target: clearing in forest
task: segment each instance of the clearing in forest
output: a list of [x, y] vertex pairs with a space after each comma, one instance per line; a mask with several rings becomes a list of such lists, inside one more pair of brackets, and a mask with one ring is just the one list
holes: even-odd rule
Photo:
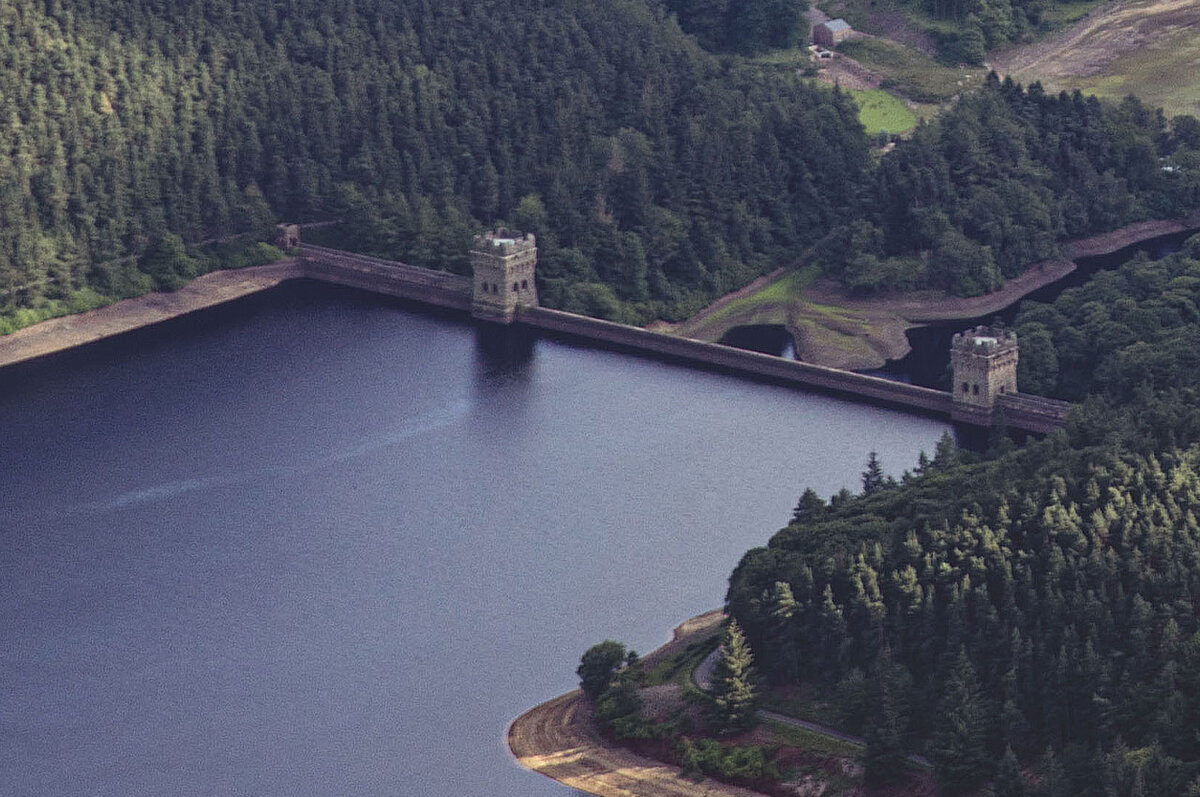
[[1099, 7], [1063, 31], [1039, 42], [999, 50], [989, 57], [989, 67], [1024, 84], [1040, 80], [1048, 90], [1079, 90], [1102, 97], [1118, 99], [1131, 93], [1153, 108], [1161, 106], [1170, 115], [1185, 113], [1200, 115], [1200, 4], [1194, 0], [1129, 0]]

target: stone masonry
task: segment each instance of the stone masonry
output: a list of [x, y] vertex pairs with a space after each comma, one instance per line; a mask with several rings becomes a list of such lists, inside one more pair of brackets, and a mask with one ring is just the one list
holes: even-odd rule
[[991, 412], [999, 396], [1017, 394], [1016, 372], [1018, 353], [1016, 333], [981, 326], [954, 335], [951, 349], [952, 391], [955, 404]]
[[536, 262], [536, 243], [534, 234], [522, 235], [505, 230], [496, 230], [476, 238], [470, 252], [473, 280], [472, 317], [510, 324], [515, 318], [519, 307], [538, 307], [538, 297], [534, 277]]

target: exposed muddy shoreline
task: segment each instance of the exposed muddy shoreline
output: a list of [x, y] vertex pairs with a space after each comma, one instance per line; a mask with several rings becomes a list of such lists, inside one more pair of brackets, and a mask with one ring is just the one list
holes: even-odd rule
[[171, 319], [275, 287], [283, 281], [304, 276], [295, 258], [270, 264], [235, 270], [216, 271], [196, 278], [173, 293], [152, 293], [124, 300], [87, 312], [50, 319], [0, 337], [0, 368], [63, 351]]

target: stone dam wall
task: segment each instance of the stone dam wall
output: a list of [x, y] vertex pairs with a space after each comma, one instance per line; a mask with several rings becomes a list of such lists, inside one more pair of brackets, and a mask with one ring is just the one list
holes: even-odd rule
[[898, 407], [949, 417], [953, 402], [949, 393], [850, 372], [711, 343], [669, 335], [541, 307], [520, 309], [517, 318], [518, 323], [541, 330], [622, 350], [753, 377], [777, 383], [834, 393]]
[[414, 301], [445, 309], [469, 312], [472, 304], [472, 281], [468, 277], [416, 267], [396, 261], [389, 261], [332, 249], [304, 244], [300, 248], [301, 273], [305, 277]]
[[[290, 279], [306, 278], [347, 286], [431, 306], [470, 317], [473, 283], [466, 277], [304, 244], [297, 258], [271, 265], [207, 274], [172, 294], [150, 294], [76, 316], [54, 319], [0, 338], [0, 367], [44, 356], [152, 324], [264, 290]], [[991, 418], [957, 411], [949, 393], [851, 372], [661, 333], [541, 307], [531, 307], [519, 309], [516, 322], [545, 332], [627, 352], [801, 388], [820, 391], [978, 425], [989, 425]], [[1012, 407], [1005, 407], [1005, 422], [1011, 427], [1042, 433], [1061, 427], [1067, 405], [1029, 397], [1010, 396]]]
[[[540, 307], [518, 309], [516, 322], [539, 330], [629, 352], [733, 373], [793, 386], [824, 391], [949, 418], [953, 402], [949, 393], [721, 345], [649, 331], [644, 329]], [[300, 247], [303, 276], [344, 285], [457, 311], [470, 312], [472, 297], [472, 281], [465, 277], [305, 244]]]

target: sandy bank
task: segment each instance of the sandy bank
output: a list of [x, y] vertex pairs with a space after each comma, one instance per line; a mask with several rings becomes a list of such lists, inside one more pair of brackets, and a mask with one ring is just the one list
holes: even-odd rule
[[[601, 797], [762, 797], [756, 792], [707, 780], [697, 783], [679, 776], [677, 769], [610, 744], [599, 735], [593, 725], [590, 707], [580, 691], [576, 690], [531, 709], [513, 722], [508, 731], [508, 743], [511, 751], [522, 765], [573, 788]], [[677, 627], [671, 641], [643, 659], [651, 663], [671, 655], [698, 636], [711, 633], [724, 617], [722, 612], [714, 611], [689, 620]]]
[[273, 287], [286, 280], [303, 276], [298, 261], [292, 259], [266, 265], [236, 270], [217, 271], [199, 277], [173, 293], [153, 293], [121, 301], [92, 311], [48, 320], [0, 337], [0, 367], [51, 354], [133, 330], [226, 302]]

